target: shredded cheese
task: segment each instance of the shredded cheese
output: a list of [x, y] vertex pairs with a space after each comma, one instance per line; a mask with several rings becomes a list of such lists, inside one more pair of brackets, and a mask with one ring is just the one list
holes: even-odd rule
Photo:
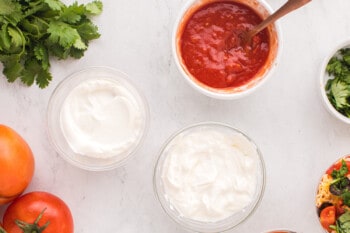
[[329, 189], [331, 182], [333, 179], [330, 175], [326, 174], [324, 174], [318, 187], [318, 189], [316, 197], [316, 207], [319, 208], [322, 204], [323, 203], [327, 202], [336, 205], [341, 199], [341, 198], [330, 193]]

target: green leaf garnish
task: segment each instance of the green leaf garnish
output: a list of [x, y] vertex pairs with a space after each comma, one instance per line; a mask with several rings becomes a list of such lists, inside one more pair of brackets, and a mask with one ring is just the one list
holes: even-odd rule
[[341, 49], [335, 56], [331, 58], [326, 67], [326, 71], [332, 78], [327, 81], [325, 88], [328, 98], [330, 102], [335, 108], [339, 112], [345, 116], [350, 117], [350, 47], [345, 49]]
[[0, 0], [0, 60], [3, 64], [3, 73], [9, 82], [13, 82], [19, 78], [25, 84], [29, 86], [35, 83], [41, 88], [48, 86], [52, 78], [49, 70], [50, 66], [50, 56], [54, 56], [60, 59], [65, 59], [69, 57], [77, 58], [81, 58], [86, 50], [90, 41], [99, 38], [98, 27], [91, 22], [89, 16], [101, 14], [103, 5], [101, 1], [96, 0], [85, 5], [76, 2], [68, 6], [59, 0]]

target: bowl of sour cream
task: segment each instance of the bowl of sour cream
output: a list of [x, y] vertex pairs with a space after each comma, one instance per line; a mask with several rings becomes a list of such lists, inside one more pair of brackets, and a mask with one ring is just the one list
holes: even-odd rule
[[141, 144], [147, 130], [149, 117], [149, 111], [147, 103], [144, 97], [130, 81], [127, 75], [115, 69], [106, 67], [91, 67], [72, 74], [61, 82], [54, 91], [49, 101], [47, 113], [48, 134], [51, 142], [55, 149], [65, 160], [78, 167], [88, 170], [100, 171], [112, 169], [122, 165], [134, 154]]
[[261, 200], [265, 184], [265, 169], [262, 156], [258, 148], [253, 141], [241, 132], [225, 124], [210, 122], [205, 122], [190, 126], [173, 135], [165, 144], [161, 151], [155, 166], [153, 183], [156, 195], [164, 211], [176, 222], [185, 228], [197, 232], [221, 232], [233, 228], [249, 217], [256, 208]]

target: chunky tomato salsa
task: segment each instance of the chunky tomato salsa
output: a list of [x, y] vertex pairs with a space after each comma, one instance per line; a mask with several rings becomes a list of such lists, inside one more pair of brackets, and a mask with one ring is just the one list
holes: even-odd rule
[[[262, 21], [259, 15], [251, 8], [242, 4], [230, 1], [221, 1], [207, 4], [195, 11], [184, 24], [182, 33], [179, 36], [179, 43], [181, 55], [185, 66], [195, 79], [208, 86], [214, 88], [228, 88], [241, 86], [252, 80], [259, 70], [263, 68], [269, 53], [269, 34], [266, 29], [254, 36], [248, 43], [240, 41], [240, 37], [243, 32], [249, 30]], [[232, 43], [232, 40], [237, 40], [237, 43]]]

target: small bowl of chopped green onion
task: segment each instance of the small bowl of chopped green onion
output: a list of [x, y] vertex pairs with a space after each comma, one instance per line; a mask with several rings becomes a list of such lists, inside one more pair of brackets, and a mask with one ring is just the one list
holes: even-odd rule
[[338, 119], [345, 123], [350, 124], [350, 39], [340, 44], [327, 56], [322, 65], [320, 77], [320, 84], [321, 94], [326, 107], [329, 112]]

